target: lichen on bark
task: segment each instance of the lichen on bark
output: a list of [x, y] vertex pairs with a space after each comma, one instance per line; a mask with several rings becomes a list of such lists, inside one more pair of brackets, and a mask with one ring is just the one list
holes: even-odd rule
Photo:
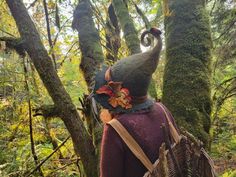
[[211, 110], [210, 82], [211, 78], [211, 52], [212, 44], [209, 21], [204, 2], [201, 0], [190, 1], [192, 0], [178, 0], [180, 1], [169, 0], [168, 4], [171, 15], [165, 16], [166, 54], [166, 64], [164, 73], [163, 94], [163, 101], [173, 114], [179, 126], [182, 126], [199, 138], [207, 145], [209, 141], [210, 118]]

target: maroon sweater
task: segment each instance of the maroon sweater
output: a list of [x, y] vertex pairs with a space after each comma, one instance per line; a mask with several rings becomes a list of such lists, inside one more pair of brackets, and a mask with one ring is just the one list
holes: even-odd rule
[[[101, 150], [100, 173], [100, 177], [142, 177], [147, 170], [141, 162], [136, 158], [113, 128], [109, 125], [107, 123], [104, 127]], [[164, 141], [163, 133], [160, 127], [162, 123], [166, 123], [165, 114], [157, 103], [153, 105], [149, 112], [142, 112], [126, 114], [123, 114], [117, 117], [117, 118], [121, 123], [128, 131], [141, 147], [153, 164], [158, 158], [159, 154], [159, 148]], [[173, 118], [169, 112], [169, 114], [173, 122]]]

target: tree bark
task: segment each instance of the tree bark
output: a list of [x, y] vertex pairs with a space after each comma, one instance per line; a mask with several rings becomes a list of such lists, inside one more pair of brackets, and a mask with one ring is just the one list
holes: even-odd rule
[[[104, 60], [104, 57], [102, 49], [100, 40], [99, 31], [95, 28], [95, 24], [93, 20], [93, 14], [90, 2], [89, 0], [81, 0], [77, 6], [74, 12], [74, 17], [72, 27], [78, 31], [79, 37], [79, 42], [80, 48], [82, 55], [80, 67], [83, 72], [86, 82], [88, 86], [88, 91], [91, 92], [94, 86], [94, 79], [96, 71], [99, 69]], [[100, 141], [102, 134], [102, 126], [100, 125], [98, 115], [94, 112], [95, 108], [97, 111], [97, 105], [93, 102], [95, 102], [94, 98], [88, 100], [86, 94], [83, 99], [84, 100], [80, 99], [88, 131], [92, 135], [93, 143], [96, 149], [97, 159], [100, 145]]]
[[128, 48], [130, 52], [130, 54], [140, 53], [141, 52], [140, 47], [140, 43], [137, 32], [135, 28], [134, 24], [129, 14], [128, 9], [123, 0], [113, 0], [112, 3], [113, 6], [117, 17], [119, 21], [121, 28], [122, 29], [124, 33], [124, 37]]
[[22, 0], [13, 1], [11, 0], [6, 0], [6, 1], [15, 20], [25, 48], [35, 66], [36, 70], [38, 71], [39, 75], [43, 82], [48, 92], [52, 98], [56, 107], [61, 111], [60, 116], [64, 122], [66, 127], [71, 135], [73, 142], [74, 148], [77, 155], [79, 155], [83, 163], [84, 168], [85, 172], [88, 177], [95, 177], [98, 175], [96, 166], [97, 164], [97, 159], [95, 155], [95, 151], [93, 146], [92, 141], [88, 134], [78, 113], [75, 106], [72, 101], [69, 95], [66, 91], [61, 82], [58, 76], [51, 60], [47, 52], [40, 39], [40, 37], [33, 22], [32, 21], [22, 1]]
[[78, 31], [79, 33], [79, 42], [80, 48], [82, 55], [80, 67], [83, 72], [89, 91], [92, 91], [93, 87], [94, 76], [96, 72], [96, 71], [104, 60], [104, 58], [103, 53], [100, 41], [99, 33], [95, 27], [95, 25], [93, 21], [92, 12], [90, 5], [90, 1], [88, 0], [81, 0], [77, 6], [75, 11], [74, 12], [74, 16], [73, 23], [72, 27]]
[[108, 16], [106, 20], [106, 26], [105, 30], [106, 34], [105, 36], [106, 38], [106, 47], [108, 48], [106, 56], [106, 58], [108, 61], [115, 62], [118, 60], [118, 53], [119, 49], [121, 46], [120, 29], [118, 22], [117, 16], [116, 15], [112, 4], [110, 4], [108, 8]]
[[173, 114], [176, 119], [178, 124], [186, 128], [205, 143], [209, 143], [210, 116], [212, 104], [211, 99], [210, 85], [211, 71], [210, 65], [211, 63], [211, 54], [212, 42], [208, 16], [205, 7], [204, 1], [200, 0], [181, 0], [177, 1], [173, 0], [169, 0], [168, 5], [168, 12], [165, 17], [166, 52], [166, 64], [164, 72], [163, 95], [163, 101]]

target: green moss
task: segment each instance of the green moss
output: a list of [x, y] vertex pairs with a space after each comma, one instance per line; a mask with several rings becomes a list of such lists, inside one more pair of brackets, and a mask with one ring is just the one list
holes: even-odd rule
[[94, 76], [96, 72], [96, 71], [104, 60], [104, 58], [102, 48], [100, 44], [100, 40], [99, 33], [95, 26], [92, 16], [92, 11], [89, 4], [89, 1], [81, 1], [77, 7], [75, 13], [74, 12], [73, 28], [77, 29], [79, 33], [79, 43], [82, 56], [80, 67], [82, 71], [89, 90], [90, 92], [93, 85]]
[[124, 37], [128, 48], [130, 52], [130, 54], [133, 54], [141, 52], [140, 47], [140, 42], [138, 37], [137, 32], [134, 25], [132, 20], [129, 14], [128, 10], [123, 1], [119, 0], [113, 0], [112, 3], [113, 6], [116, 14], [118, 18], [119, 22], [124, 33]]
[[210, 126], [211, 100], [210, 95], [210, 82], [211, 50], [212, 42], [210, 33], [208, 17], [203, 3], [199, 0], [194, 1], [186, 0], [175, 1], [171, 0], [169, 3], [169, 7], [172, 12], [171, 16], [165, 18], [166, 42], [166, 59], [167, 59], [164, 73], [163, 94], [163, 101], [172, 112], [177, 121], [180, 126], [183, 126], [206, 143], [210, 140], [208, 135]]

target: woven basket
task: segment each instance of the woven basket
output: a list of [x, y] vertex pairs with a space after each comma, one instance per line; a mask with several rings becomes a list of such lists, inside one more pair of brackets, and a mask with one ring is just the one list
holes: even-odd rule
[[175, 144], [168, 150], [166, 150], [165, 145], [166, 147], [165, 143], [162, 145], [159, 151], [159, 158], [154, 164], [154, 171], [145, 173], [144, 177], [216, 177], [213, 166], [213, 162], [212, 161], [206, 152], [203, 148], [197, 144], [194, 143], [185, 136], [181, 134], [181, 138], [179, 142], [180, 143]]

